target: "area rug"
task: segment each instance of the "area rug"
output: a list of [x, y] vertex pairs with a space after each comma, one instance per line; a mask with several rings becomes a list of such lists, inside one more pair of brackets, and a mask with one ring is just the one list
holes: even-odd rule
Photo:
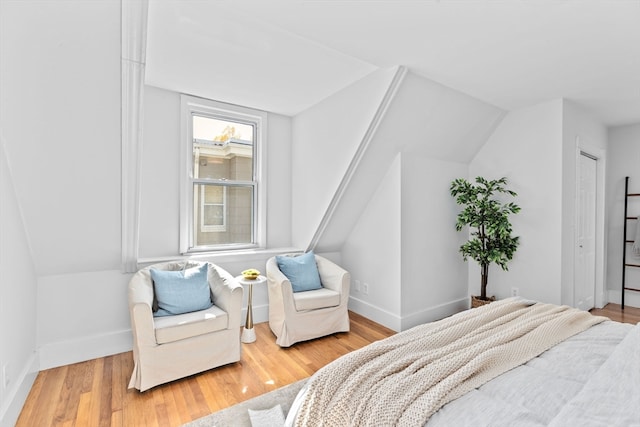
[[270, 409], [279, 404], [281, 407], [285, 418], [296, 396], [308, 379], [304, 379], [256, 397], [222, 410], [189, 423], [183, 425], [183, 427], [251, 427], [251, 420], [249, 416], [249, 409], [254, 410], [265, 410]]

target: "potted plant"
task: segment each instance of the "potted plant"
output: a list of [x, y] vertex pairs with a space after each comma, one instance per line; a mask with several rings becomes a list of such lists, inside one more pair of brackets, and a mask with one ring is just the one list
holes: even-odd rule
[[519, 243], [519, 237], [511, 235], [513, 229], [508, 216], [520, 212], [520, 207], [512, 202], [505, 203], [494, 196], [502, 194], [514, 197], [516, 193], [506, 188], [508, 180], [504, 177], [496, 180], [488, 180], [482, 177], [476, 177], [475, 184], [461, 178], [456, 179], [451, 183], [450, 192], [458, 204], [464, 207], [457, 217], [456, 228], [459, 232], [466, 226], [470, 227], [470, 239], [459, 248], [465, 261], [469, 258], [474, 259], [479, 265], [481, 269], [481, 293], [479, 297], [472, 297], [472, 308], [486, 303], [496, 299], [487, 297], [488, 272], [491, 263], [498, 264], [504, 271], [508, 270], [507, 264], [513, 257]]

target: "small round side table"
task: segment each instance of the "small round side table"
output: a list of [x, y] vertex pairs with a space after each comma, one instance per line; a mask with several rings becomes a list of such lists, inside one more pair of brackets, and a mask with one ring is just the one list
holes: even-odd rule
[[266, 276], [259, 275], [256, 279], [249, 280], [244, 278], [244, 276], [240, 275], [235, 278], [243, 285], [247, 285], [249, 288], [247, 308], [246, 319], [245, 325], [241, 337], [241, 341], [244, 343], [252, 343], [256, 341], [256, 336], [253, 323], [252, 303], [253, 285], [262, 283], [266, 282]]

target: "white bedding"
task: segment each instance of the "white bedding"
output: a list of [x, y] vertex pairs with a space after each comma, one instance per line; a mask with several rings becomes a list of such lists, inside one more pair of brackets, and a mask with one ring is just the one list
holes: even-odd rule
[[[564, 427], [594, 425], [607, 426], [625, 426], [640, 425], [640, 404], [617, 409], [619, 415], [611, 414], [600, 424], [588, 424], [581, 415], [579, 421], [575, 411], [569, 411], [576, 399], [591, 401], [590, 405], [607, 398], [606, 391], [603, 395], [593, 394], [590, 385], [596, 377], [603, 376], [608, 384], [639, 375], [640, 361], [637, 356], [640, 350], [636, 345], [635, 352], [626, 357], [636, 366], [627, 366], [626, 370], [617, 370], [617, 356], [628, 348], [619, 347], [633, 329], [638, 336], [640, 327], [608, 321], [570, 338], [525, 364], [500, 376], [462, 397], [446, 405], [432, 417], [426, 425], [430, 427], [455, 426], [546, 426], [551, 425]], [[640, 394], [640, 383], [636, 382], [634, 391], [636, 402]], [[622, 397], [621, 402], [628, 402], [632, 396]]]
[[[505, 373], [444, 406], [428, 420], [426, 427], [485, 426], [552, 426], [557, 427], [588, 426], [640, 426], [640, 325], [636, 326], [607, 321], [570, 338], [523, 365]], [[291, 425], [295, 417], [296, 404], [300, 402], [305, 389], [303, 388], [294, 403], [287, 419], [287, 425]]]
[[636, 325], [627, 335], [615, 349], [611, 355], [585, 384], [578, 394], [569, 401], [552, 421], [549, 426], [558, 427], [566, 426], [572, 423], [585, 427], [606, 426], [640, 426], [640, 326]]

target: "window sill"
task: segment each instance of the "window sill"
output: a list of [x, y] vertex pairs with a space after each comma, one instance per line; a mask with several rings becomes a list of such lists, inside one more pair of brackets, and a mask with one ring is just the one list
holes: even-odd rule
[[252, 262], [263, 262], [265, 258], [277, 255], [288, 253], [305, 252], [298, 248], [287, 247], [283, 248], [255, 249], [236, 250], [230, 251], [202, 252], [184, 255], [160, 257], [140, 258], [137, 261], [139, 269], [158, 263], [173, 261], [188, 260], [208, 261], [215, 264], [222, 263], [227, 263], [242, 262], [248, 264]]

